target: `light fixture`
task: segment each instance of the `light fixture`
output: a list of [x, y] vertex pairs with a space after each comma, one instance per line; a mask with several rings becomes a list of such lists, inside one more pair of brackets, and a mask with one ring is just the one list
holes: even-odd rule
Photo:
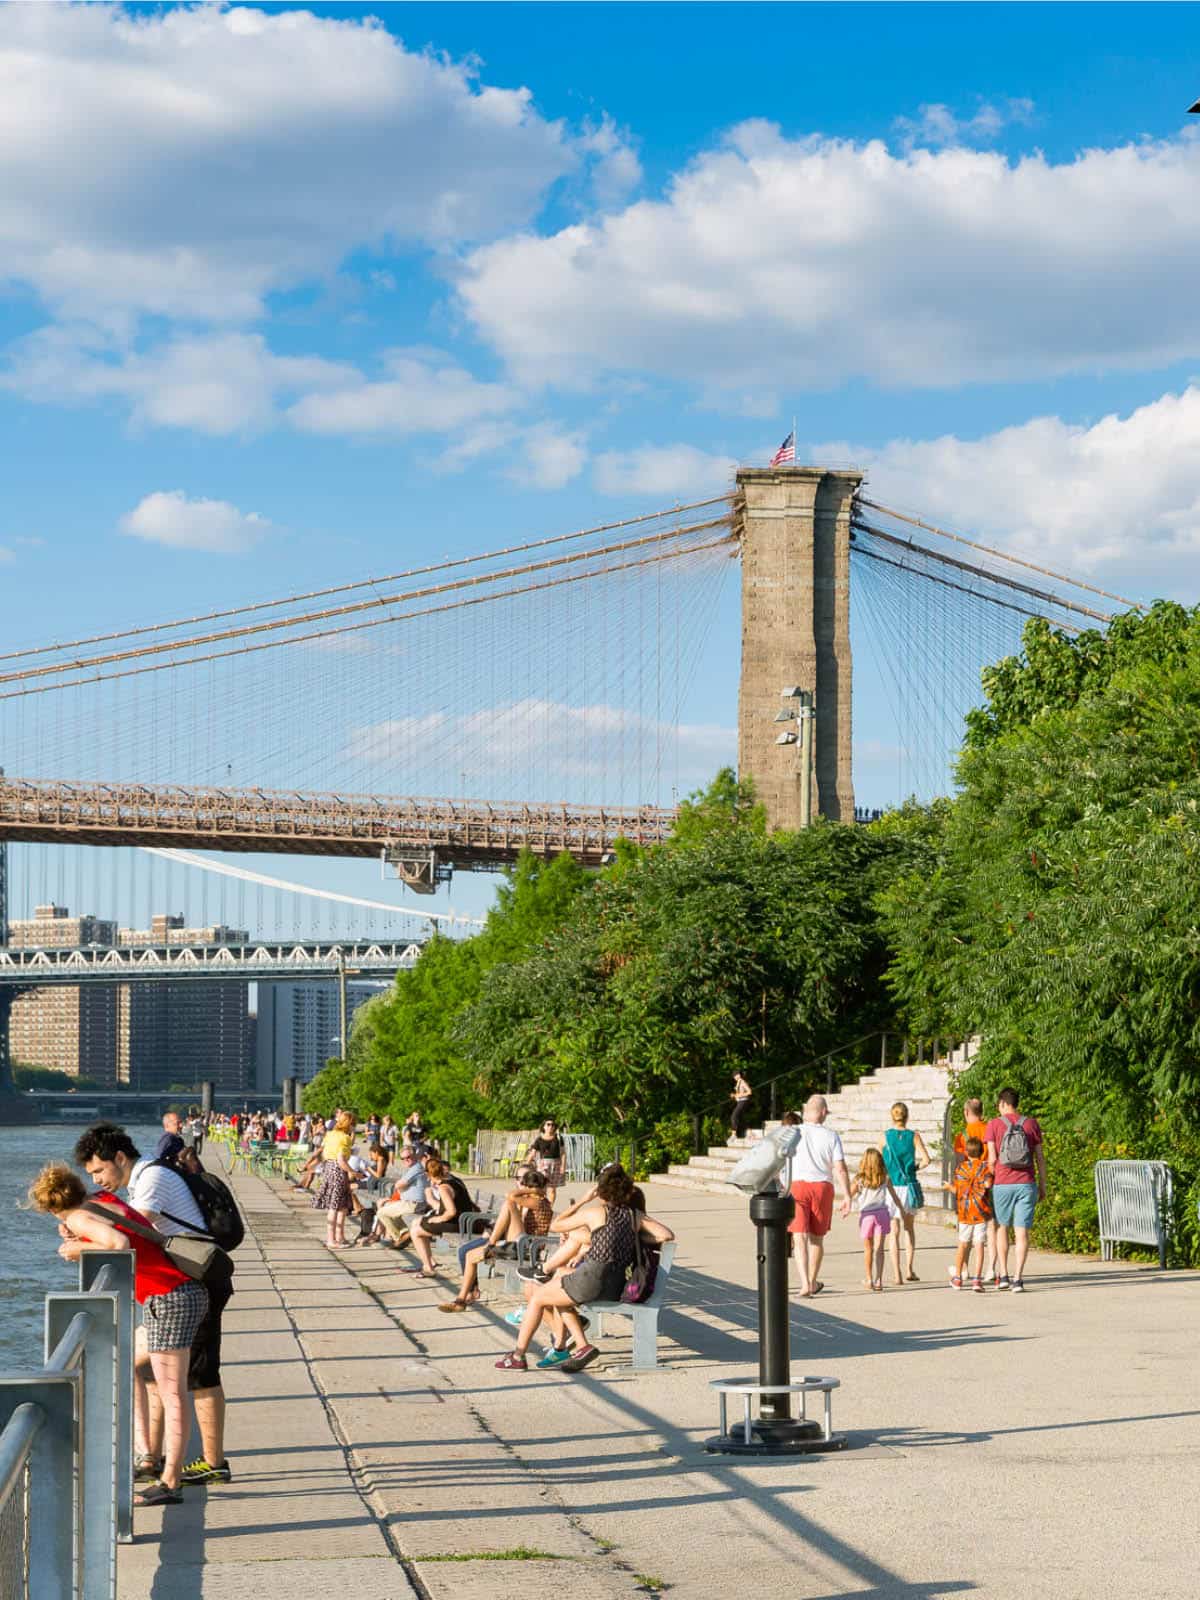
[[794, 732], [784, 732], [777, 736], [775, 742], [778, 745], [789, 745], [797, 742], [797, 734]]
[[780, 710], [775, 716], [773, 720], [777, 723], [786, 723], [795, 720], [795, 713], [787, 710]]
[[797, 687], [784, 688], [781, 692], [781, 698], [786, 699], [798, 699], [803, 692], [801, 687]]

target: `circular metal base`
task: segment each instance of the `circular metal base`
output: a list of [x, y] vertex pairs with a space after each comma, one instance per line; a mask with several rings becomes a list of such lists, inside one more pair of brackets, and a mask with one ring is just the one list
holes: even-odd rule
[[753, 1424], [750, 1431], [750, 1439], [746, 1441], [744, 1425], [736, 1425], [726, 1434], [717, 1434], [704, 1441], [705, 1452], [752, 1456], [789, 1456], [836, 1451], [847, 1447], [847, 1436], [835, 1434], [826, 1440], [820, 1424], [813, 1422], [780, 1422], [760, 1421]]

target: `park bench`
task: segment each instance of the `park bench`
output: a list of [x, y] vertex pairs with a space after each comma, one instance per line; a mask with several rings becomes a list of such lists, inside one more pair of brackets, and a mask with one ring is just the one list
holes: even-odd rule
[[655, 1288], [648, 1300], [640, 1305], [621, 1302], [595, 1302], [580, 1306], [579, 1310], [596, 1321], [596, 1337], [603, 1336], [603, 1320], [605, 1316], [628, 1316], [633, 1322], [632, 1369], [637, 1370], [652, 1370], [658, 1366], [657, 1345], [659, 1312], [663, 1303], [676, 1249], [675, 1241], [662, 1245]]

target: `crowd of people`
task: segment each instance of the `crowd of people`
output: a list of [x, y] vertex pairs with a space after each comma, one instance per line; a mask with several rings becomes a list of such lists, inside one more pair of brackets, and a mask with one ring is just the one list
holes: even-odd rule
[[[917, 1282], [915, 1217], [926, 1201], [919, 1175], [933, 1160], [921, 1134], [909, 1127], [909, 1108], [901, 1101], [891, 1107], [891, 1126], [863, 1153], [855, 1178], [850, 1179], [841, 1136], [827, 1124], [828, 1102], [817, 1093], [808, 1099], [802, 1115], [786, 1112], [783, 1123], [801, 1128], [800, 1142], [780, 1177], [781, 1186], [793, 1195], [792, 1250], [802, 1297], [811, 1298], [824, 1290], [819, 1274], [837, 1198], [843, 1218], [856, 1207], [863, 1250], [864, 1288], [883, 1291], [885, 1252], [890, 1256], [894, 1284]], [[998, 1096], [997, 1115], [985, 1124], [979, 1099], [965, 1102], [966, 1132], [956, 1144], [957, 1161], [953, 1181], [941, 1186], [956, 1197], [958, 1249], [949, 1273], [950, 1288], [963, 1289], [971, 1266], [970, 1288], [982, 1294], [988, 1281], [997, 1289], [1024, 1292], [1024, 1271], [1037, 1202], [1045, 1197], [1046, 1174], [1042, 1132], [1035, 1118], [1021, 1115], [1017, 1090], [1005, 1087]], [[1013, 1233], [1013, 1269], [1009, 1271], [1009, 1227]]]
[[[549, 1338], [537, 1368], [581, 1372], [600, 1354], [590, 1340], [584, 1306], [621, 1299], [643, 1262], [673, 1238], [670, 1228], [647, 1214], [645, 1197], [624, 1168], [610, 1163], [585, 1195], [554, 1210], [566, 1173], [564, 1138], [553, 1118], [542, 1123], [494, 1217], [477, 1214], [465, 1181], [448, 1167], [415, 1110], [401, 1125], [386, 1116], [365, 1119], [365, 1154], [354, 1149], [359, 1122], [347, 1109], [328, 1118], [264, 1112], [242, 1119], [168, 1113], [154, 1151], [143, 1156], [124, 1129], [106, 1121], [89, 1128], [75, 1144], [74, 1164], [50, 1163], [30, 1186], [30, 1204], [58, 1222], [60, 1256], [75, 1261], [87, 1249], [132, 1251], [140, 1319], [135, 1348], [136, 1501], [147, 1506], [181, 1503], [184, 1485], [229, 1483], [233, 1475], [225, 1449], [225, 1399], [220, 1370], [222, 1315], [233, 1293], [233, 1250], [241, 1239], [241, 1220], [232, 1194], [200, 1159], [206, 1136], [295, 1143], [311, 1152], [295, 1183], [326, 1216], [326, 1247], [412, 1250], [417, 1263], [400, 1269], [415, 1278], [442, 1277], [434, 1250], [438, 1238], [455, 1236], [461, 1281], [441, 1312], [461, 1315], [480, 1302], [479, 1269], [492, 1260], [517, 1261], [525, 1302], [505, 1319], [517, 1329], [513, 1348], [495, 1364], [502, 1371], [526, 1371], [533, 1341], [544, 1327]], [[865, 1151], [853, 1180], [824, 1096], [812, 1095], [801, 1113], [783, 1118], [801, 1133], [779, 1181], [793, 1197], [792, 1250], [802, 1298], [824, 1290], [820, 1272], [836, 1201], [843, 1217], [857, 1210], [865, 1286], [880, 1292], [888, 1252], [895, 1284], [916, 1282], [914, 1216], [925, 1201], [920, 1176], [933, 1158], [901, 1101], [891, 1108], [891, 1126]], [[1017, 1091], [1004, 1088], [989, 1122], [978, 1099], [969, 1101], [951, 1190], [956, 1196], [958, 1244], [949, 1286], [983, 1292], [987, 1284], [1021, 1293], [1035, 1207], [1047, 1184], [1042, 1135], [1037, 1120], [1020, 1112]], [[194, 1415], [203, 1453], [184, 1461]], [[350, 1216], [358, 1219], [358, 1239], [345, 1238]]]

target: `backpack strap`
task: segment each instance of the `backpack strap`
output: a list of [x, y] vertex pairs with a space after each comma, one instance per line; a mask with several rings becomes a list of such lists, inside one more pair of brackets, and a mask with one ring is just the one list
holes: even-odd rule
[[117, 1227], [122, 1231], [127, 1231], [162, 1247], [165, 1243], [166, 1237], [149, 1225], [131, 1218], [115, 1208], [89, 1199], [84, 1201], [80, 1208], [106, 1221], [111, 1226]]

